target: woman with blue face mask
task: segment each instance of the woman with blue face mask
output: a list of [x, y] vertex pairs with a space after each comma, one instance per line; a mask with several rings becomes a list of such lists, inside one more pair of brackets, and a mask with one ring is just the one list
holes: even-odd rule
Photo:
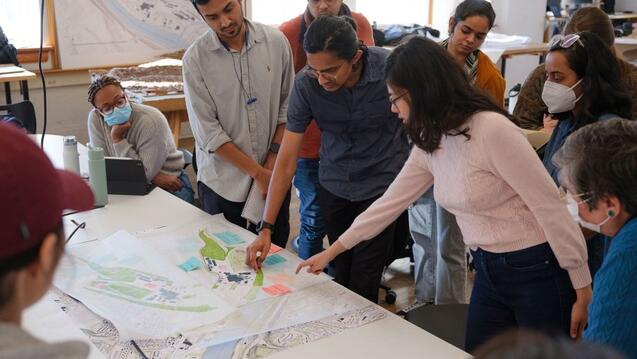
[[[552, 160], [553, 156], [563, 145], [569, 135], [583, 126], [615, 116], [629, 118], [631, 107], [631, 100], [620, 80], [620, 72], [617, 61], [606, 44], [596, 35], [590, 32], [582, 32], [565, 36], [557, 35], [550, 43], [545, 66], [547, 79], [542, 93], [542, 98], [549, 112], [558, 122], [546, 147], [543, 162], [545, 167], [555, 182], [558, 183], [558, 171]], [[587, 243], [591, 275], [598, 269], [605, 252], [604, 237], [584, 230]]]
[[583, 127], [571, 135], [555, 156], [554, 161], [559, 170], [565, 200], [572, 216], [584, 227], [610, 237], [609, 250], [593, 282], [593, 295], [589, 310], [589, 326], [583, 335], [586, 340], [605, 344], [625, 353], [630, 358], [637, 358], [637, 342], [633, 339], [637, 329], [637, 282], [633, 279], [637, 270], [637, 194], [637, 122], [620, 119], [611, 119]]
[[93, 78], [88, 93], [88, 100], [94, 107], [88, 115], [88, 126], [90, 142], [95, 146], [102, 147], [106, 156], [124, 157], [142, 160], [148, 182], [162, 188], [180, 198], [190, 203], [194, 202], [194, 194], [189, 179], [183, 170], [184, 166], [184, 160], [182, 152], [178, 151], [173, 140], [171, 132], [166, 119], [160, 111], [152, 107], [130, 102], [127, 97], [119, 81], [111, 76], [106, 75]]

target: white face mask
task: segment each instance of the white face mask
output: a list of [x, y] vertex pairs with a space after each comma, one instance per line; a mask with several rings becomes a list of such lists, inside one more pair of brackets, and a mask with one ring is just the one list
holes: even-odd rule
[[549, 113], [554, 114], [565, 112], [573, 110], [577, 102], [582, 97], [577, 98], [573, 89], [583, 81], [581, 79], [571, 87], [566, 86], [561, 84], [549, 81], [545, 82], [542, 94], [542, 99], [546, 105]]
[[601, 226], [608, 222], [612, 218], [609, 214], [605, 220], [598, 224], [589, 223], [581, 219], [579, 215], [578, 203], [574, 197], [570, 193], [566, 193], [567, 208], [573, 220], [579, 224], [583, 227], [598, 233], [602, 233], [601, 230]]

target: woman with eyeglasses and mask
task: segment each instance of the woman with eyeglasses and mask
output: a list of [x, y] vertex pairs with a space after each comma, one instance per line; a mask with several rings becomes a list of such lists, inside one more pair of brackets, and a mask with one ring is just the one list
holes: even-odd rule
[[[357, 39], [354, 21], [346, 17], [322, 16], [314, 20], [305, 34], [304, 47], [307, 57], [307, 69], [297, 74], [289, 104], [287, 126], [270, 183], [265, 210], [258, 237], [247, 249], [246, 264], [258, 269], [270, 250], [272, 224], [290, 187], [306, 128], [314, 117], [322, 133], [320, 154], [318, 198], [325, 222], [329, 241], [333, 243], [351, 224], [353, 220], [383, 194], [405, 163], [409, 149], [406, 134], [400, 121], [392, 111], [383, 77], [383, 70], [389, 50], [373, 47], [367, 48]], [[334, 260], [333, 273], [336, 281], [373, 302], [377, 300], [382, 271], [394, 236], [395, 225], [393, 220], [386, 223], [371, 240], [354, 247]]]
[[589, 312], [589, 325], [584, 334], [585, 340], [609, 345], [633, 358], [637, 358], [637, 342], [634, 337], [637, 332], [637, 282], [633, 279], [637, 270], [637, 178], [637, 122], [614, 118], [585, 126], [573, 133], [554, 157], [554, 161], [559, 170], [559, 177], [565, 192], [569, 210], [576, 221], [583, 226], [610, 238], [610, 247], [601, 267], [593, 279], [594, 290]]
[[[545, 64], [541, 64], [529, 75], [520, 91], [513, 114], [519, 126], [526, 129], [539, 130], [551, 134], [558, 120], [547, 114], [547, 108], [542, 99], [542, 92], [546, 79], [546, 73]], [[614, 28], [609, 16], [601, 9], [597, 7], [584, 7], [573, 13], [564, 29], [564, 35], [574, 34], [579, 32], [588, 31], [598, 35], [603, 42], [610, 48], [612, 54], [616, 54], [613, 46], [615, 39]], [[615, 56], [620, 70], [620, 80], [632, 98], [637, 98], [637, 66]], [[631, 118], [637, 119], [637, 101], [632, 101]]]
[[88, 92], [88, 101], [94, 106], [88, 116], [88, 130], [90, 141], [93, 146], [103, 147], [105, 156], [126, 157], [141, 160], [143, 164], [147, 180], [157, 186], [192, 204], [194, 200], [194, 193], [190, 182], [184, 170], [184, 154], [177, 149], [165, 116], [156, 108], [141, 104], [131, 103], [119, 81], [114, 77], [107, 75], [93, 77]]
[[591, 279], [586, 260], [586, 250], [582, 234], [560, 199], [559, 192], [521, 130], [511, 122], [507, 113], [486, 95], [469, 86], [467, 76], [443, 48], [428, 39], [413, 38], [395, 49], [387, 61], [385, 76], [393, 104], [392, 108], [407, 125], [409, 135], [415, 145], [401, 172], [381, 198], [376, 201], [325, 251], [300, 264], [297, 270], [307, 267], [308, 272], [317, 273], [334, 257], [374, 236], [435, 183], [434, 199], [439, 204], [456, 216], [465, 244], [472, 250], [476, 271], [468, 317], [465, 349], [470, 352], [489, 339], [509, 328], [524, 327], [563, 334], [578, 338], [586, 325], [587, 309], [591, 295]]
[[[631, 101], [621, 80], [617, 61], [606, 44], [596, 35], [589, 31], [563, 36], [555, 36], [550, 43], [545, 65], [547, 78], [542, 93], [542, 100], [546, 104], [548, 111], [558, 122], [546, 146], [543, 161], [546, 168], [556, 184], [559, 184], [558, 171], [552, 160], [554, 155], [562, 146], [569, 135], [585, 125], [617, 116], [630, 119]], [[601, 264], [606, 245], [604, 238], [589, 231], [585, 231], [589, 256], [589, 266], [593, 276]]]

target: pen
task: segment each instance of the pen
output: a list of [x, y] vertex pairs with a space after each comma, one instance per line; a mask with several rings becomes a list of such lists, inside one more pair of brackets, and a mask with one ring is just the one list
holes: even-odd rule
[[137, 344], [134, 340], [131, 340], [131, 343], [133, 347], [137, 350], [143, 359], [149, 359], [142, 350]]

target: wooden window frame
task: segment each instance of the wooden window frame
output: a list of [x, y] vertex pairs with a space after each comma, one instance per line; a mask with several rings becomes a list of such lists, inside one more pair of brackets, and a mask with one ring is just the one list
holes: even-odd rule
[[[43, 49], [42, 60], [44, 62], [51, 60], [51, 69], [59, 69], [60, 67], [59, 54], [57, 50], [57, 32], [55, 18], [54, 0], [45, 0], [45, 9], [46, 23], [45, 36]], [[17, 50], [18, 61], [22, 64], [33, 63], [37, 63], [39, 55], [39, 47], [33, 48], [21, 48]]]

